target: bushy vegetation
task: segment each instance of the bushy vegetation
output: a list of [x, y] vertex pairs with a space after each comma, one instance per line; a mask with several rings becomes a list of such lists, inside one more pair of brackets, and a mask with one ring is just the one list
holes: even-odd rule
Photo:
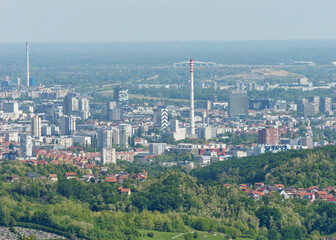
[[248, 157], [240, 159], [234, 159], [223, 162], [217, 162], [209, 166], [199, 170], [194, 171], [192, 174], [200, 179], [240, 184], [241, 183], [248, 183], [263, 182], [271, 184], [276, 184], [280, 183], [286, 186], [304, 187], [315, 186], [325, 187], [336, 185], [336, 177], [335, 173], [336, 167], [336, 146], [328, 146], [321, 148], [317, 148], [309, 150], [303, 150], [297, 151], [293, 150], [281, 152], [276, 154], [268, 153], [256, 156]]
[[[333, 175], [328, 175], [330, 171], [334, 171], [335, 147], [327, 147], [318, 149], [299, 151], [290, 151], [277, 154], [267, 154], [256, 157], [218, 163], [193, 172], [193, 176], [178, 169], [172, 169], [154, 176], [150, 175], [147, 180], [141, 182], [126, 180], [121, 184], [113, 184], [105, 182], [66, 180], [62, 178], [64, 172], [71, 170], [76, 172], [79, 176], [84, 173], [79, 168], [67, 166], [34, 166], [16, 161], [4, 162], [0, 167], [0, 200], [2, 204], [0, 208], [0, 224], [7, 226], [29, 226], [65, 235], [88, 239], [138, 239], [141, 235], [138, 230], [169, 232], [190, 232], [190, 228], [199, 231], [213, 231], [223, 233], [231, 237], [248, 237], [254, 239], [284, 239], [311, 238], [315, 236], [335, 234], [336, 230], [336, 204], [316, 199], [313, 204], [297, 198], [284, 200], [277, 192], [256, 201], [252, 200], [247, 194], [237, 189], [237, 185], [224, 185], [228, 182], [263, 181], [273, 183], [283, 183], [287, 185], [307, 186], [311, 183], [331, 185], [336, 180]], [[51, 182], [46, 179], [27, 179], [24, 173], [35, 171], [45, 175], [57, 172], [59, 176], [59, 182]], [[117, 191], [118, 186], [132, 188], [131, 196], [122, 195]], [[13, 174], [21, 176], [20, 180], [13, 183], [5, 183], [6, 176]], [[306, 178], [291, 175], [295, 168], [306, 174]], [[311, 179], [313, 168], [320, 171]], [[133, 169], [129, 166], [116, 166], [116, 168]], [[185, 236], [194, 238], [195, 234], [185, 234]], [[273, 172], [272, 176], [267, 175], [268, 171]]]

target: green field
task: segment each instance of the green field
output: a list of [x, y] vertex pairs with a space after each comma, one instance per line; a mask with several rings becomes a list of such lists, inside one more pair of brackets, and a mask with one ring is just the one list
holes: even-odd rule
[[[167, 232], [161, 232], [149, 230], [138, 230], [142, 235], [146, 235], [140, 238], [142, 240], [154, 240], [152, 239], [159, 240], [171, 240], [169, 239], [178, 240], [184, 240], [184, 235], [189, 233], [187, 233]], [[204, 239], [211, 240], [220, 240], [227, 239], [229, 238], [225, 238], [225, 234], [216, 232], [212, 233], [196, 231], [198, 232], [198, 238], [195, 238], [200, 240]], [[150, 231], [154, 233], [154, 237], [148, 237], [147, 235]], [[251, 239], [243, 238], [236, 238], [239, 240], [249, 240]], [[190, 232], [191, 233], [195, 232], [194, 230]]]

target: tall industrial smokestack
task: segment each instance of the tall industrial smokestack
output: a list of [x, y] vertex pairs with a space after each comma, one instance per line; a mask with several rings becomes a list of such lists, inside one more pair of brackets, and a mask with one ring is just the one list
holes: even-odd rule
[[27, 57], [26, 55], [27, 61], [27, 85], [29, 88], [29, 44], [30, 43], [26, 42], [26, 53]]
[[195, 135], [195, 131], [194, 114], [194, 87], [193, 70], [193, 61], [194, 60], [190, 59], [190, 72], [191, 76], [190, 81], [190, 133], [191, 135]]

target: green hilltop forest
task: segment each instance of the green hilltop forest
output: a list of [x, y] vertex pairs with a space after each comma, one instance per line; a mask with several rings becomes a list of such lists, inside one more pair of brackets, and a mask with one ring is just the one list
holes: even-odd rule
[[209, 166], [192, 172], [192, 175], [206, 181], [213, 181], [225, 183], [237, 183], [235, 184], [247, 183], [264, 182], [268, 184], [284, 184], [285, 186], [302, 187], [317, 186], [321, 187], [336, 186], [336, 146], [328, 146], [324, 147], [298, 151], [294, 150], [280, 152], [276, 154], [268, 153], [256, 156], [230, 160], [223, 162], [217, 162]]
[[[258, 156], [215, 163], [207, 167], [194, 170], [190, 173], [182, 169], [174, 168], [152, 175], [150, 167], [148, 180], [140, 182], [129, 179], [120, 184], [115, 184], [102, 181], [90, 181], [86, 182], [74, 179], [68, 180], [63, 178], [65, 172], [75, 172], [79, 178], [85, 174], [84, 170], [73, 166], [48, 164], [35, 166], [18, 161], [5, 161], [0, 166], [0, 224], [4, 226], [21, 226], [35, 228], [60, 234], [70, 239], [141, 239], [143, 230], [166, 232], [188, 233], [196, 230], [220, 232], [231, 238], [245, 237], [251, 239], [320, 239], [320, 236], [336, 235], [336, 204], [318, 199], [311, 203], [299, 198], [283, 199], [277, 191], [257, 201], [250, 199], [249, 195], [238, 189], [237, 184], [250, 182], [281, 183], [287, 186], [305, 187], [312, 185], [324, 186], [335, 185], [335, 147], [329, 146], [310, 150], [281, 152], [277, 154], [265, 154]], [[27, 172], [38, 172], [42, 177], [55, 172], [59, 179], [56, 183], [42, 178], [31, 179], [25, 177]], [[131, 172], [126, 163], [121, 163], [110, 168]], [[122, 195], [117, 191], [120, 186], [131, 189], [131, 196]], [[6, 181], [7, 176], [15, 174], [20, 179], [12, 183]], [[105, 177], [96, 172], [96, 176]]]

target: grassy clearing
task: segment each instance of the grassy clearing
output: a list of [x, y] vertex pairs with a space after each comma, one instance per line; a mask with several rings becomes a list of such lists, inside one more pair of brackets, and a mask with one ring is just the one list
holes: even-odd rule
[[[139, 230], [140, 233], [145, 236], [140, 237], [141, 240], [184, 240], [184, 235], [188, 233], [162, 232], [147, 230]], [[225, 234], [216, 232], [212, 233], [204, 232], [197, 231], [198, 233], [198, 238], [194, 239], [196, 240], [220, 240], [227, 239]], [[154, 232], [154, 237], [149, 237], [146, 235], [150, 232]], [[242, 238], [237, 238], [237, 240], [250, 240], [252, 239]], [[192, 229], [189, 233], [191, 233], [196, 232]]]
[[[161, 232], [149, 230], [138, 230], [143, 236], [144, 234], [147, 235], [140, 238], [142, 240], [166, 240], [171, 239], [176, 236], [180, 234], [181, 233], [169, 232]], [[154, 237], [147, 237], [148, 232], [149, 233], [152, 232], [154, 233]]]

